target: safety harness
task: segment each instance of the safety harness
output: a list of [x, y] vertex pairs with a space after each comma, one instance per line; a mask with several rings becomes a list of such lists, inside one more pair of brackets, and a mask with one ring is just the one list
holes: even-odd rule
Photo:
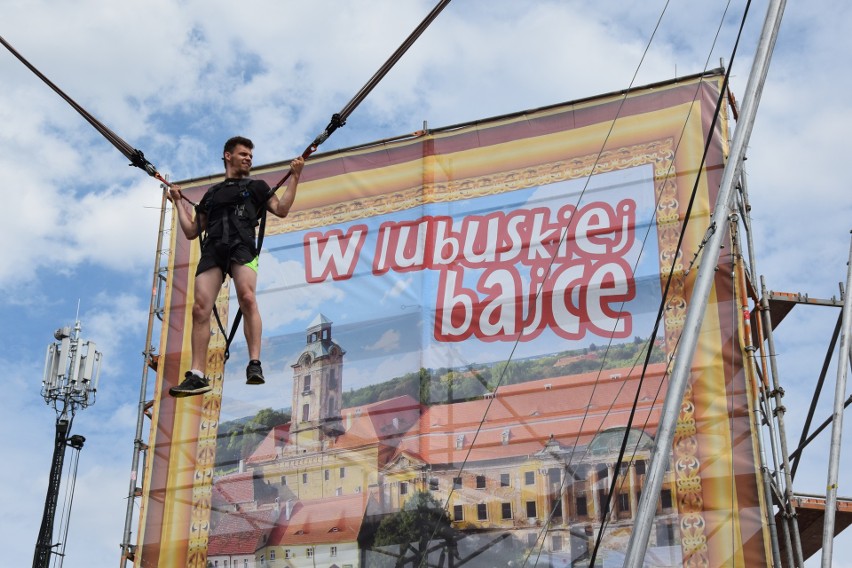
[[[265, 204], [272, 195], [272, 191], [262, 200], [261, 207], [257, 207], [252, 193], [249, 188], [253, 180], [249, 178], [227, 179], [211, 187], [199, 203], [195, 206], [197, 231], [202, 250], [207, 246], [215, 246], [217, 256], [230, 262], [231, 237], [235, 233], [243, 243], [247, 244], [255, 255], [259, 255], [266, 218], [265, 213], [266, 209]], [[213, 314], [221, 333], [227, 339], [223, 356], [225, 361], [229, 360], [230, 353], [229, 349], [242, 318], [242, 312], [238, 309], [230, 332], [227, 332], [214, 303]], [[201, 224], [201, 214], [207, 217], [206, 231]], [[235, 185], [237, 190], [235, 196], [223, 195], [223, 192], [233, 191]], [[260, 225], [258, 240], [255, 242], [255, 228]], [[217, 197], [225, 203], [217, 204]]]
[[[230, 239], [233, 227], [243, 242], [250, 245], [257, 254], [254, 230], [258, 225], [260, 220], [260, 212], [253, 199], [249, 187], [252, 182], [251, 178], [242, 178], [237, 180], [226, 180], [210, 188], [204, 198], [196, 207], [196, 221], [199, 237], [203, 248], [211, 237], [217, 238], [216, 243], [217, 248], [227, 251], [230, 246]], [[215, 208], [217, 197], [221, 197], [222, 192], [237, 185], [237, 193], [233, 199], [226, 198], [230, 203], [221, 204]], [[207, 222], [206, 232], [202, 230], [199, 213], [205, 215]], [[212, 216], [213, 209], [218, 209], [218, 215]]]

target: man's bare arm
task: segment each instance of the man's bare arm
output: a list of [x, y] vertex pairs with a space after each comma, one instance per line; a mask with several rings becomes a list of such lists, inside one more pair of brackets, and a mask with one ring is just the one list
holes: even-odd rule
[[[181, 187], [173, 183], [169, 189], [167, 194], [169, 199], [174, 205], [174, 207], [177, 212], [179, 224], [184, 234], [189, 241], [199, 237], [198, 226], [194, 217], [195, 212], [193, 206], [188, 202], [182, 199]], [[203, 229], [206, 225], [206, 218], [202, 214], [198, 214], [200, 223]]]
[[268, 210], [277, 216], [282, 218], [287, 216], [295, 200], [298, 185], [304, 164], [304, 159], [300, 156], [292, 161], [290, 165], [290, 175], [287, 182], [287, 186], [280, 198], [275, 194], [268, 200], [267, 205]]

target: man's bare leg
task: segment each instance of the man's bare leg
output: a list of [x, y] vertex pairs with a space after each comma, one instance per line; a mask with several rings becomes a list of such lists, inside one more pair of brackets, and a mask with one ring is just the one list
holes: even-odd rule
[[263, 384], [264, 380], [262, 370], [260, 366], [260, 359], [262, 336], [262, 322], [256, 298], [257, 272], [251, 267], [247, 265], [232, 266], [231, 274], [234, 282], [238, 300], [243, 316], [243, 326], [250, 360], [247, 370], [247, 384]]
[[192, 353], [191, 369], [185, 373], [185, 378], [181, 383], [170, 388], [169, 395], [176, 397], [182, 397], [200, 395], [211, 390], [209, 380], [206, 376], [206, 363], [210, 337], [210, 322], [213, 306], [223, 281], [223, 275], [221, 270], [216, 267], [196, 276], [194, 286], [194, 301], [192, 309], [191, 343]]
[[192, 350], [192, 369], [201, 371], [206, 375], [207, 356], [211, 334], [210, 329], [211, 316], [215, 301], [224, 280], [223, 273], [218, 267], [214, 267], [196, 276], [194, 287], [194, 302], [192, 312], [191, 346]]
[[243, 326], [250, 359], [259, 359], [261, 350], [262, 323], [256, 299], [257, 271], [245, 265], [233, 265], [231, 273], [235, 286], [238, 302], [243, 315]]

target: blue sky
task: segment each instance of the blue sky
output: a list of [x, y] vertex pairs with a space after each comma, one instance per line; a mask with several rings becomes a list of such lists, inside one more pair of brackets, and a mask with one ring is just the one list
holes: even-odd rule
[[[52, 449], [55, 414], [39, 396], [45, 350], [56, 328], [72, 324], [79, 310], [84, 338], [95, 341], [105, 358], [97, 404], [77, 415], [73, 431], [88, 438], [81, 455], [65, 568], [116, 566], [125, 512], [160, 203], [159, 183], [133, 167], [61, 99], [4, 50], [0, 60], [0, 168], [7, 181], [0, 225], [6, 256], [0, 267], [2, 339], [0, 355], [7, 387], [0, 403], [0, 424], [15, 434], [2, 444], [7, 461], [0, 478], [0, 545], [6, 558], [30, 562], [40, 522]], [[170, 179], [186, 179], [219, 172], [221, 142], [238, 132], [256, 141], [255, 164], [286, 160], [301, 152], [361, 87], [435, 4], [425, 1], [361, 0], [338, 2], [155, 0], [138, 4], [89, 0], [6, 0], [0, 34], [69, 95], [146, 156]], [[711, 46], [725, 6], [723, 2], [620, 2], [455, 0], [322, 149], [330, 150], [432, 127], [444, 126], [576, 99], [697, 72], [728, 60], [745, 1], [732, 2], [714, 50]], [[839, 296], [838, 282], [845, 281], [852, 215], [846, 172], [846, 133], [852, 120], [849, 93], [852, 8], [839, 0], [826, 0], [817, 4], [789, 3], [748, 150], [747, 168], [758, 270], [771, 290], [806, 293], [815, 298]], [[838, 310], [799, 307], [786, 318], [777, 333], [778, 366], [786, 396], [789, 446], [795, 446]], [[827, 467], [827, 433], [807, 449], [794, 486], [799, 493], [824, 493]], [[733, 69], [732, 86], [740, 101], [766, 6], [755, 1]], [[852, 566], [852, 536], [846, 531], [835, 542], [835, 566]], [[828, 417], [835, 373], [832, 368], [816, 419]], [[848, 419], [841, 472], [850, 472]], [[643, 60], [643, 53], [659, 19], [659, 27]], [[852, 495], [841, 476], [840, 495]]]

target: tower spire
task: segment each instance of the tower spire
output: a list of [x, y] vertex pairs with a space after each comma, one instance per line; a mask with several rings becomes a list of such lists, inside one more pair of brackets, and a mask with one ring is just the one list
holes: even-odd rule
[[319, 312], [306, 329], [306, 344], [296, 363], [292, 365], [293, 371], [292, 419], [291, 434], [296, 445], [305, 448], [318, 448], [328, 436], [333, 436], [340, 431], [340, 412], [342, 396], [342, 376], [344, 351], [332, 338], [332, 321]]

